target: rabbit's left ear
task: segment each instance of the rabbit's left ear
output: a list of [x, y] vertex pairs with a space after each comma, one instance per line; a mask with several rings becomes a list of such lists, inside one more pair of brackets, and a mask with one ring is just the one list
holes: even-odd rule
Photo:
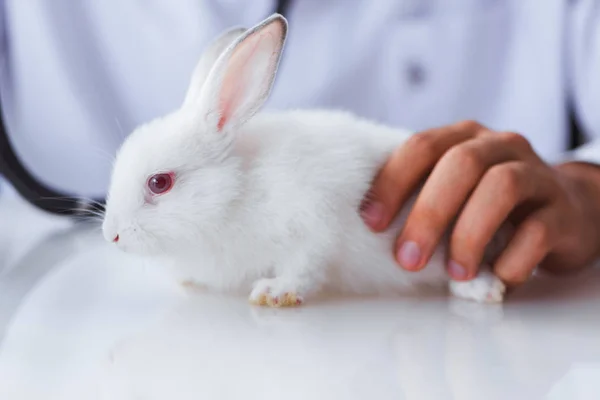
[[209, 131], [219, 133], [237, 128], [253, 116], [262, 106], [269, 96], [276, 74], [287, 33], [287, 22], [284, 17], [278, 14], [274, 14], [242, 35], [230, 46], [225, 50], [215, 63], [202, 89], [201, 98], [197, 112], [205, 119]]

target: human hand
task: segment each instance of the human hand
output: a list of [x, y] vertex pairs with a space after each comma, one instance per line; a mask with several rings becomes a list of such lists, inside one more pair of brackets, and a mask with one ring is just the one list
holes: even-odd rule
[[495, 262], [494, 273], [509, 286], [524, 283], [537, 266], [556, 271], [570, 271], [587, 265], [600, 255], [600, 167], [581, 163], [571, 163], [552, 167], [542, 161], [524, 137], [518, 134], [495, 132], [475, 122], [467, 121], [450, 126], [430, 130], [414, 135], [392, 155], [375, 180], [362, 212], [365, 221], [376, 233], [385, 230], [404, 204], [421, 182], [425, 181], [394, 248], [398, 262], [405, 270], [416, 271], [424, 268], [444, 233], [451, 229], [447, 269], [453, 279], [465, 281], [475, 277], [487, 244], [505, 221], [510, 221], [515, 228], [514, 236]]

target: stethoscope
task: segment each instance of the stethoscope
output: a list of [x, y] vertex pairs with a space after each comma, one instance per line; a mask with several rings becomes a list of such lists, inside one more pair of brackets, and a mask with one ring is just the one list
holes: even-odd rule
[[[36, 207], [47, 212], [60, 215], [78, 215], [83, 216], [95, 214], [103, 210], [104, 198], [90, 201], [81, 199], [73, 194], [63, 193], [49, 187], [38, 180], [25, 168], [16, 155], [8, 137], [3, 120], [2, 105], [0, 101], [0, 172], [11, 184], [22, 198]], [[574, 114], [570, 106], [570, 128], [571, 135], [570, 148], [575, 148], [583, 142], [583, 137]], [[275, 11], [283, 15], [287, 15], [291, 0], [277, 0]]]

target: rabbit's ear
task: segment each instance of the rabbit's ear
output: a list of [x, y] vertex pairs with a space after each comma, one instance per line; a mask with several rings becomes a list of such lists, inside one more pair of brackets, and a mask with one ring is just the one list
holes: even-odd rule
[[199, 100], [200, 94], [203, 86], [214, 64], [219, 57], [235, 40], [243, 35], [248, 30], [244, 28], [239, 27], [228, 30], [219, 36], [211, 43], [207, 47], [202, 54], [194, 70], [189, 87], [186, 94], [184, 102], [184, 106]]
[[202, 90], [198, 113], [207, 123], [209, 131], [216, 132], [230, 131], [240, 126], [253, 116], [262, 106], [269, 96], [276, 74], [287, 33], [287, 22], [284, 17], [278, 14], [274, 14], [259, 24], [250, 29], [230, 46], [226, 50], [215, 63]]

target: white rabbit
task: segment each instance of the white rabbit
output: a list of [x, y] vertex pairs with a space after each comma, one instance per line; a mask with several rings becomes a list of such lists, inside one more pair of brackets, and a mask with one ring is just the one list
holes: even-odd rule
[[376, 234], [368, 229], [359, 214], [360, 204], [374, 177], [389, 155], [409, 137], [409, 132], [379, 125], [344, 112], [316, 110], [258, 113], [271, 91], [287, 32], [287, 20], [275, 14], [248, 30], [234, 29], [221, 35], [202, 56], [181, 109], [136, 128], [119, 150], [114, 166], [103, 226], [104, 237], [125, 251], [170, 260], [178, 281], [228, 292], [246, 291], [252, 302], [274, 306], [300, 304], [311, 295], [327, 290], [364, 294], [407, 293], [427, 287], [446, 287], [450, 282], [450, 291], [457, 296], [483, 302], [502, 302], [505, 288], [501, 281], [485, 269], [471, 282], [451, 282], [444, 268], [447, 240], [439, 246], [428, 266], [419, 272], [407, 272], [398, 267], [393, 257], [392, 244], [412, 204], [407, 204], [388, 233]]

